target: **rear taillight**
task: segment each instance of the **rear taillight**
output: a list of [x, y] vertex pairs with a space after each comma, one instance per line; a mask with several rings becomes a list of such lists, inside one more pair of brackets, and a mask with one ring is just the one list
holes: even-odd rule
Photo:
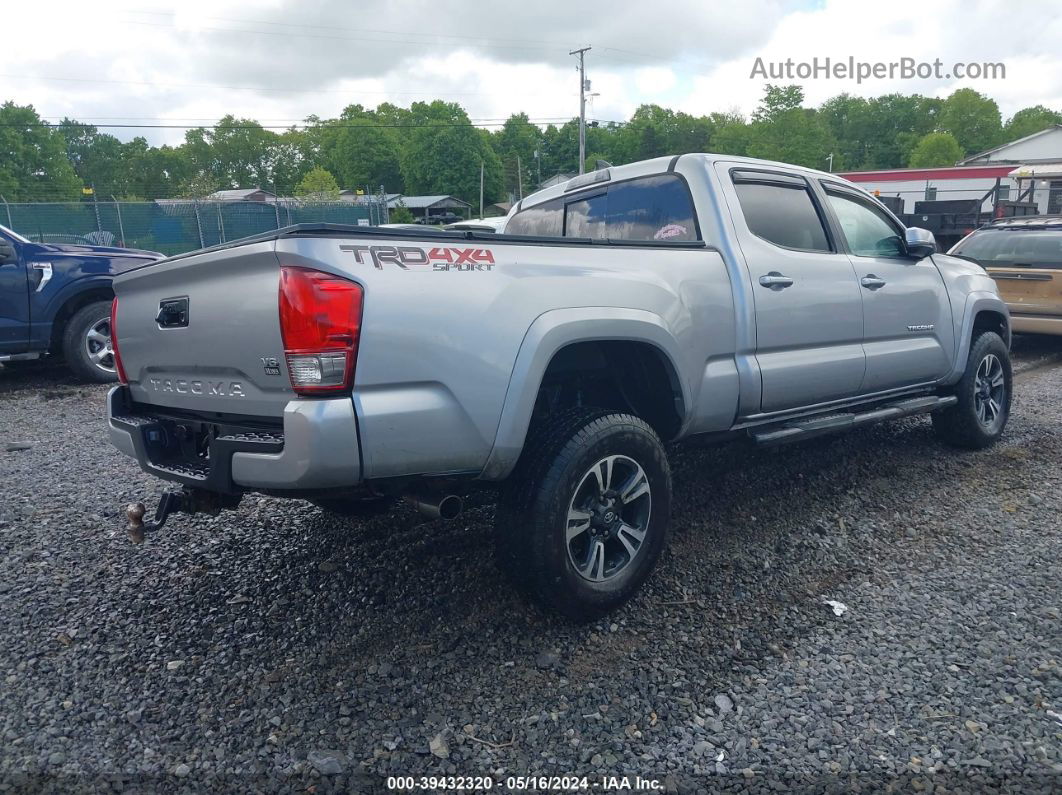
[[323, 272], [292, 266], [281, 266], [279, 301], [280, 324], [289, 375], [293, 389], [298, 393], [310, 395], [349, 391], [352, 386], [360, 333], [363, 292], [361, 286], [351, 281]]
[[116, 296], [112, 301], [110, 317], [110, 334], [113, 357], [116, 372], [119, 382], [126, 385], [128, 382], [119, 351], [116, 320], [118, 305], [118, 300]]

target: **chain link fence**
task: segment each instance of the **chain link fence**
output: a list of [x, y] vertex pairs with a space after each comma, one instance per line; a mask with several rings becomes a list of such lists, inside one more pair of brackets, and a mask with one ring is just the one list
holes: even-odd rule
[[34, 242], [86, 244], [146, 249], [173, 255], [266, 232], [297, 223], [325, 222], [358, 225], [375, 225], [388, 222], [385, 202], [361, 196], [358, 202], [309, 202], [292, 200], [272, 202], [165, 200], [150, 202], [99, 201], [59, 203], [44, 202], [8, 203], [0, 197], [0, 223]]

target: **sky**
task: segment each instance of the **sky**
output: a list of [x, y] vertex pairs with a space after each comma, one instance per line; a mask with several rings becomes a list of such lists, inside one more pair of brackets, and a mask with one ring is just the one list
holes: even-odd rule
[[[141, 134], [154, 144], [182, 142], [185, 126], [208, 125], [227, 113], [281, 127], [311, 116], [334, 117], [348, 104], [408, 103], [439, 98], [461, 103], [477, 125], [499, 125], [510, 113], [525, 112], [536, 122], [563, 121], [578, 114], [578, 76], [570, 49], [591, 45], [586, 61], [592, 92], [587, 116], [604, 121], [625, 121], [640, 104], [651, 102], [699, 115], [717, 111], [753, 111], [767, 82], [801, 84], [811, 105], [843, 92], [866, 96], [897, 92], [945, 96], [959, 87], [971, 87], [996, 99], [1005, 118], [1024, 106], [1040, 104], [1062, 111], [1062, 17], [1056, 3], [1007, 0], [640, 0], [528, 1], [488, 0], [152, 0], [17, 0], [4, 4], [4, 56], [0, 62], [0, 100], [32, 105], [49, 121], [66, 116], [93, 123], [125, 140]], [[955, 62], [1004, 63], [1005, 79], [918, 78], [769, 80], [751, 74], [757, 63], [813, 60], [888, 62], [905, 58], [929, 62], [939, 58], [946, 74]], [[104, 128], [109, 124], [170, 124], [175, 129]]]

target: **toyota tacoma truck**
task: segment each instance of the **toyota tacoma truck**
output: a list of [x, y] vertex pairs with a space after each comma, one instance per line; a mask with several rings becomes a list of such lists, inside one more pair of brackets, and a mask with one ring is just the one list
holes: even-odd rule
[[161, 259], [164, 255], [154, 252], [95, 245], [35, 243], [0, 225], [0, 363], [5, 367], [16, 367], [50, 354], [63, 357], [71, 370], [86, 381], [113, 382], [116, 378], [110, 331], [111, 281], [118, 272]]
[[930, 232], [906, 228], [874, 197], [832, 174], [777, 163], [708, 154], [688, 154], [595, 171], [527, 197], [511, 210], [502, 234], [301, 225], [136, 268], [116, 278], [112, 326], [120, 384], [108, 394], [111, 441], [148, 472], [182, 487], [166, 493], [152, 521], [144, 522], [144, 505], [129, 506], [130, 531], [141, 538], [173, 512], [232, 508], [246, 491], [309, 499], [332, 510], [358, 511], [388, 498], [408, 497], [432, 516], [453, 517], [473, 482], [497, 485], [497, 560], [518, 585], [549, 606], [579, 620], [600, 615], [627, 600], [649, 574], [666, 543], [672, 499], [667, 443], [696, 436], [711, 440], [745, 435], [758, 445], [775, 445], [909, 415], [931, 414], [934, 430], [951, 446], [982, 449], [1003, 433], [1011, 402], [1010, 321], [993, 281], [976, 263], [937, 253]]

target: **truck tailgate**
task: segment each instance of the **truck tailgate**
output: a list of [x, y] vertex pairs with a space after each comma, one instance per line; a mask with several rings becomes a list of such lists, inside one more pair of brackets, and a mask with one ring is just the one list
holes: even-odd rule
[[196, 412], [280, 418], [287, 402], [294, 397], [286, 371], [278, 311], [279, 266], [273, 241], [266, 241], [164, 261], [120, 275], [113, 284], [118, 303], [116, 322], [119, 350], [133, 401]]

